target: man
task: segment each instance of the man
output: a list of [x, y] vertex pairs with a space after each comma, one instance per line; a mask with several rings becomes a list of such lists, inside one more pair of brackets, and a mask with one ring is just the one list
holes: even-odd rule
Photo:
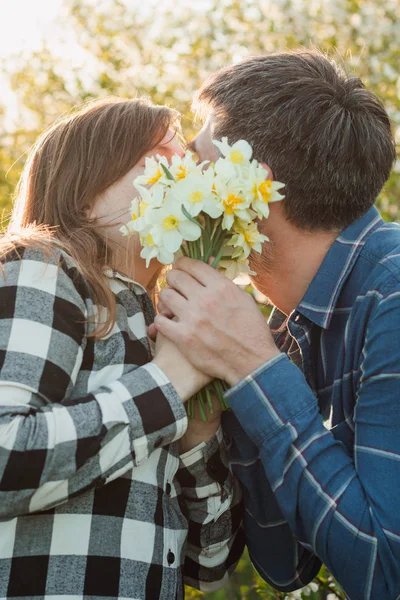
[[246, 507], [245, 528], [250, 555], [258, 571], [276, 588], [287, 592], [310, 582], [324, 562], [352, 599], [392, 600], [400, 595], [400, 513], [397, 499], [400, 486], [400, 226], [384, 223], [373, 205], [389, 175], [396, 153], [388, 116], [379, 100], [356, 78], [348, 77], [339, 67], [318, 52], [304, 51], [251, 58], [215, 74], [200, 89], [196, 102], [208, 120], [193, 144], [201, 160], [219, 157], [210, 139], [247, 140], [252, 144], [255, 158], [268, 165], [276, 179], [286, 184], [284, 201], [270, 205], [270, 216], [259, 224], [261, 232], [269, 237], [261, 257], [253, 256], [254, 284], [275, 306], [268, 326], [250, 297], [206, 264], [180, 258], [167, 278], [170, 287], [160, 295], [165, 311], [177, 318], [157, 315], [155, 327], [177, 345], [197, 368], [232, 385], [226, 397], [233, 411], [223, 416], [233, 470], [242, 483]]

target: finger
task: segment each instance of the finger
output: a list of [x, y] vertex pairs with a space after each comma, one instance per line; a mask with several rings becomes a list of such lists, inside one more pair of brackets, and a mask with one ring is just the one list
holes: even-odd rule
[[191, 259], [187, 257], [179, 257], [173, 264], [173, 268], [185, 272], [191, 276], [204, 286], [212, 285], [214, 283], [224, 276], [215, 269], [199, 260]]
[[197, 297], [201, 292], [201, 290], [205, 288], [195, 279], [190, 275], [183, 271], [176, 269], [169, 270], [166, 275], [166, 279], [169, 286], [178, 292], [186, 298], [193, 297], [193, 296]]
[[179, 323], [176, 321], [168, 319], [162, 315], [157, 315], [155, 318], [154, 325], [157, 331], [163, 335], [172, 342], [176, 343], [179, 338]]
[[[160, 295], [160, 299], [162, 299], [163, 306], [174, 316], [179, 317], [186, 308], [187, 300], [181, 295], [176, 291], [171, 288], [165, 288]], [[165, 316], [164, 314], [161, 316]]]
[[168, 318], [173, 318], [174, 315], [160, 300], [157, 305], [157, 312], [158, 314], [162, 314]]
[[155, 341], [157, 336], [157, 329], [154, 323], [152, 323], [148, 328], [148, 335], [152, 341]]

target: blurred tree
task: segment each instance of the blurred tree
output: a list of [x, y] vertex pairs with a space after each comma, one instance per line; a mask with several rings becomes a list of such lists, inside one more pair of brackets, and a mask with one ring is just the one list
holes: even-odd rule
[[[205, 0], [200, 3], [179, 0], [173, 3], [151, 0], [144, 6], [137, 0], [105, 0], [95, 4], [90, 0], [69, 0], [69, 25], [73, 27], [80, 45], [90, 59], [90, 72], [81, 68], [69, 68], [55, 59], [47, 47], [27, 57], [18, 57], [7, 72], [11, 86], [18, 96], [20, 119], [27, 131], [26, 139], [17, 149], [22, 154], [35, 135], [62, 113], [89, 98], [113, 94], [125, 97], [147, 95], [157, 102], [172, 105], [184, 114], [183, 127], [189, 137], [195, 132], [190, 116], [190, 102], [196, 89], [207, 76], [222, 66], [249, 55], [302, 46], [315, 45], [338, 56], [383, 99], [396, 128], [400, 131], [400, 78], [397, 67], [400, 60], [400, 0], [389, 0], [383, 4], [377, 0], [342, 0], [332, 3], [327, 0], [226, 0]], [[386, 219], [399, 218], [397, 199], [400, 189], [400, 175], [395, 169], [379, 203]], [[6, 155], [16, 139], [9, 137], [2, 150]], [[7, 204], [7, 192], [2, 194], [0, 203]]]

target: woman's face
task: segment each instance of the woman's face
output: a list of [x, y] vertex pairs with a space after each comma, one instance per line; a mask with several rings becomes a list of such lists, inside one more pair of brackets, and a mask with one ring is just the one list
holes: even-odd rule
[[[165, 156], [170, 161], [173, 155], [184, 156], [184, 151], [173, 130], [169, 130], [161, 142], [142, 156], [138, 162], [128, 173], [112, 186], [107, 189], [98, 199], [90, 216], [96, 219], [100, 229], [116, 255], [118, 264], [114, 267], [131, 276], [145, 286], [145, 282], [139, 281], [137, 274], [143, 271], [142, 259], [139, 257], [140, 247], [135, 236], [124, 237], [119, 230], [121, 226], [127, 223], [131, 217], [131, 203], [134, 197], [139, 194], [133, 186], [133, 180], [138, 176], [143, 174], [145, 169], [145, 158], [157, 155]], [[146, 273], [150, 278], [161, 265], [154, 259]], [[135, 262], [134, 273], [127, 266], [125, 261], [132, 257], [133, 251]]]
[[137, 164], [123, 177], [111, 187], [110, 187], [98, 198], [91, 216], [97, 218], [99, 226], [102, 228], [107, 239], [119, 245], [124, 243], [124, 239], [119, 230], [121, 226], [125, 224], [130, 220], [131, 206], [132, 199], [138, 195], [137, 191], [133, 186], [133, 180], [138, 176], [144, 173], [146, 157], [152, 157], [158, 154], [165, 157], [170, 161], [173, 155], [177, 154], [183, 156], [184, 152], [182, 147], [177, 139], [174, 131], [169, 130], [159, 144], [144, 154]]

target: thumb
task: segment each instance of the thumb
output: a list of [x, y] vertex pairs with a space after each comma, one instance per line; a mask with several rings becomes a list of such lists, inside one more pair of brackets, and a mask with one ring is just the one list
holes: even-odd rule
[[148, 328], [148, 329], [147, 333], [151, 340], [155, 341], [157, 336], [157, 331], [156, 327], [154, 323], [152, 323]]
[[178, 338], [179, 340], [179, 322], [169, 319], [163, 315], [159, 314], [155, 316], [154, 325], [157, 331], [166, 337], [166, 338], [175, 343]]

